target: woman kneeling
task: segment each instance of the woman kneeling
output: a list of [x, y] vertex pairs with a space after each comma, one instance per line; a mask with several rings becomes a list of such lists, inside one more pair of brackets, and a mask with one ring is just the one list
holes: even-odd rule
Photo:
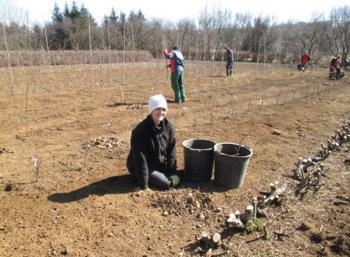
[[174, 127], [166, 117], [168, 109], [166, 100], [163, 95], [155, 95], [150, 97], [148, 105], [149, 115], [133, 129], [131, 137], [131, 148], [127, 160], [127, 167], [130, 173], [134, 175], [138, 181], [139, 187], [137, 190], [148, 190], [150, 185], [162, 189], [166, 189], [177, 186], [180, 182], [178, 174], [176, 170], [176, 143]]

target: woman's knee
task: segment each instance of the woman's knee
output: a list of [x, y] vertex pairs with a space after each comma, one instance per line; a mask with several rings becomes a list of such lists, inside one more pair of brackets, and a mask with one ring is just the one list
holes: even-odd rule
[[163, 190], [168, 189], [169, 189], [171, 185], [171, 181], [162, 173], [158, 171], [152, 171], [149, 177], [149, 183], [150, 185], [158, 188]]

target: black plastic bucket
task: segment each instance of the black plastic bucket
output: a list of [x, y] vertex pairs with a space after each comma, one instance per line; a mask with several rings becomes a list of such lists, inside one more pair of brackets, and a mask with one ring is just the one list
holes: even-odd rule
[[212, 176], [213, 166], [213, 159], [214, 161], [213, 152], [215, 142], [205, 139], [189, 139], [182, 142], [184, 149], [184, 174], [185, 178], [191, 181], [196, 182], [206, 182], [210, 180]]
[[250, 159], [253, 154], [253, 150], [246, 146], [232, 143], [219, 143], [214, 146], [214, 158], [215, 162], [214, 181], [217, 186], [232, 189], [236, 188], [240, 188], [243, 183], [246, 173]]

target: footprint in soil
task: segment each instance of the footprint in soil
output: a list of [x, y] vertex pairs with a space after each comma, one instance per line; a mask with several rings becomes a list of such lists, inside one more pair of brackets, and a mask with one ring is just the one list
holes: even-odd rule
[[12, 185], [11, 184], [7, 184], [4, 189], [5, 192], [8, 192], [12, 191]]
[[322, 236], [318, 234], [312, 233], [310, 236], [310, 241], [315, 244], [320, 244], [323, 240]]

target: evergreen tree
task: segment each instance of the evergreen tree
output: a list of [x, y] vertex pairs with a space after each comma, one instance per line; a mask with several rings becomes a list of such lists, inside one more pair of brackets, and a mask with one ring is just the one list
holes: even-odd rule
[[70, 12], [69, 7], [66, 1], [64, 8], [63, 15], [65, 18], [66, 18], [70, 16]]
[[57, 4], [55, 2], [54, 8], [52, 14], [52, 19], [55, 24], [55, 22], [62, 23], [63, 21], [63, 17], [62, 13], [61, 13], [59, 8]]
[[73, 20], [80, 17], [80, 12], [77, 6], [75, 1], [73, 1], [72, 4], [71, 9], [69, 15], [69, 17]]
[[109, 23], [109, 17], [106, 15], [103, 16], [102, 24], [101, 24], [103, 29], [107, 27]]
[[142, 22], [142, 23], [146, 21], [146, 19], [144, 15], [140, 9], [139, 9], [137, 13], [137, 18], [138, 22]]
[[126, 22], [126, 14], [124, 12], [120, 12], [120, 16], [119, 14], [120, 19], [120, 23], [123, 24]]
[[108, 18], [110, 19], [108, 20], [112, 23], [118, 23], [119, 19], [119, 17], [117, 16], [114, 8], [112, 8], [111, 12]]

